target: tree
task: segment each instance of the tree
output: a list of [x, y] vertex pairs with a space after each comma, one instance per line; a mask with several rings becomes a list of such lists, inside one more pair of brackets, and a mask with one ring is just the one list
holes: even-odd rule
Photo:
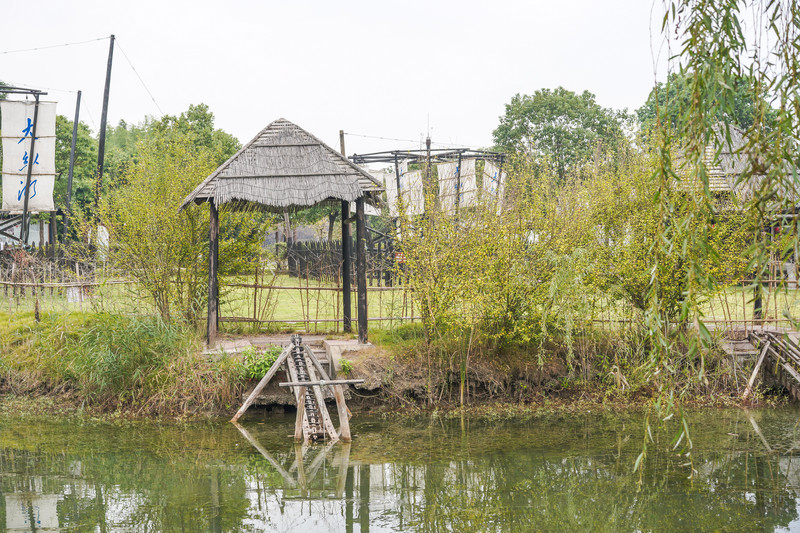
[[[136, 161], [127, 166], [116, 187], [110, 191], [101, 207], [100, 219], [109, 229], [111, 242], [110, 257], [113, 263], [137, 281], [164, 320], [180, 317], [196, 323], [203, 315], [207, 298], [208, 262], [208, 209], [203, 206], [189, 206], [181, 212], [177, 211], [183, 200], [199, 182], [217, 167], [211, 149], [193, 146], [193, 138], [179, 131], [163, 130], [149, 136], [139, 144]], [[223, 210], [220, 232], [220, 277], [237, 272], [258, 257], [261, 241], [261, 217], [249, 213], [239, 214]]]
[[[83, 122], [79, 122], [76, 143], [71, 209], [80, 211], [93, 204], [94, 196], [94, 174], [96, 170], [98, 141], [92, 137], [89, 127]], [[55, 161], [56, 177], [54, 193], [54, 201], [56, 206], [64, 206], [66, 200], [73, 122], [59, 114], [56, 121], [56, 144]]]
[[222, 164], [239, 150], [242, 144], [232, 135], [214, 127], [214, 115], [209, 111], [209, 107], [202, 103], [197, 105], [192, 105], [178, 117], [167, 115], [155, 121], [150, 125], [149, 130], [157, 132], [168, 131], [176, 132], [186, 137], [195, 149], [209, 150], [212, 160], [218, 165]]
[[[659, 113], [665, 124], [674, 127], [678, 127], [680, 111], [691, 107], [693, 98], [691, 74], [674, 72], [668, 76], [666, 83], [658, 82], [649, 95], [646, 102], [636, 112], [642, 130], [648, 132], [657, 126]], [[764, 102], [763, 95], [760, 99], [755, 95], [756, 81], [752, 76], [744, 75], [735, 78], [730, 96], [732, 97], [732, 107], [715, 107], [714, 119], [736, 126], [745, 131], [754, 124], [757, 113], [764, 112], [763, 120], [768, 125], [774, 122], [777, 111]], [[704, 106], [711, 107], [711, 103], [721, 98], [722, 90], [701, 92], [701, 97], [709, 102]]]
[[545, 89], [538, 90], [532, 95], [515, 95], [506, 107], [505, 115], [500, 118], [500, 123], [493, 133], [495, 144], [503, 150], [522, 152], [549, 158], [556, 169], [559, 179], [563, 181], [568, 173], [580, 165], [592, 159], [598, 151], [598, 142], [604, 151], [615, 150], [625, 140], [618, 114], [597, 104], [594, 95], [587, 90], [579, 95], [562, 87], [553, 90]]

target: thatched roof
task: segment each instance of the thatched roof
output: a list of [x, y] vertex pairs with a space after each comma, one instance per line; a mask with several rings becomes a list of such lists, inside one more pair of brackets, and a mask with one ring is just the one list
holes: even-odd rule
[[[749, 200], [763, 192], [765, 176], [760, 174], [752, 174], [750, 170], [752, 162], [749, 157], [746, 134], [742, 129], [732, 125], [727, 126], [730, 143], [726, 137], [725, 126], [719, 124], [714, 129], [714, 134], [705, 149], [703, 158], [708, 178], [710, 193], [730, 193], [742, 200]], [[783, 203], [797, 204], [800, 200], [800, 184], [792, 178], [794, 171], [788, 167], [785, 171], [785, 178], [774, 181], [769, 186], [777, 195], [772, 202], [776, 208]], [[679, 174], [689, 175], [689, 162], [679, 155], [676, 161]], [[681, 185], [688, 190], [700, 185], [685, 182]]]
[[311, 134], [294, 124], [282, 118], [271, 123], [252, 140], [207, 178], [184, 200], [181, 210], [191, 202], [200, 203], [213, 198], [217, 205], [229, 202], [255, 203], [268, 209], [282, 211], [287, 208], [301, 208], [332, 200], [352, 201], [363, 196], [371, 203], [376, 203], [383, 186], [366, 171], [352, 163], [345, 157]]

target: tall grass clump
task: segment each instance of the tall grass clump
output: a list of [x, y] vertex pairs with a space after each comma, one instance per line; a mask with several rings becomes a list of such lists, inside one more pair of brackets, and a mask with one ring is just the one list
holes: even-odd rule
[[159, 317], [129, 317], [100, 313], [96, 314], [45, 314], [37, 324], [32, 317], [0, 315], [0, 391], [21, 394], [25, 393], [58, 394], [81, 406], [102, 411], [122, 411], [132, 414], [192, 414], [230, 408], [235, 401], [244, 377], [241, 363], [225, 357], [213, 361], [200, 354], [199, 341], [192, 327], [177, 320], [167, 322]]

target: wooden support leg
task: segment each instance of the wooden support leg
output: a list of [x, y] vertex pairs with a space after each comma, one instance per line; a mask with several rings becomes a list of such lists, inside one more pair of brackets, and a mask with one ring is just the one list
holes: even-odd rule
[[267, 373], [257, 385], [231, 420], [231, 422], [237, 422], [238, 420], [261, 392], [272, 378], [277, 371], [287, 358], [290, 352], [291, 348], [287, 347], [273, 364]]
[[295, 428], [294, 438], [296, 442], [304, 441], [304, 431], [303, 424], [305, 416], [305, 403], [302, 401], [305, 396], [306, 391], [306, 387], [298, 387], [299, 391], [296, 397], [297, 399], [297, 414]]
[[340, 438], [343, 442], [348, 443], [352, 441], [349, 423], [349, 414], [344, 397], [342, 385], [333, 386], [339, 419], [340, 429]]
[[742, 399], [746, 401], [752, 392], [752, 389], [759, 371], [763, 363], [767, 353], [770, 347], [771, 342], [767, 341], [763, 347], [759, 358], [756, 364], [753, 369], [752, 374], [747, 385], [744, 393]]
[[217, 208], [213, 199], [209, 201], [210, 207], [209, 246], [209, 282], [208, 305], [207, 328], [207, 342], [208, 346], [214, 346], [217, 333], [218, 295], [218, 282], [217, 275], [219, 246], [218, 248], [219, 225], [219, 217]]

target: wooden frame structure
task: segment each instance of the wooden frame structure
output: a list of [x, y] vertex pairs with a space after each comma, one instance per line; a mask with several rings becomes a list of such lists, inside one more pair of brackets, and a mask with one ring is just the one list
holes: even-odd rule
[[[312, 440], [325, 439], [335, 442], [340, 439], [345, 442], [351, 442], [349, 420], [350, 414], [345, 402], [343, 386], [351, 384], [363, 383], [364, 379], [331, 380], [311, 349], [303, 343], [301, 336], [296, 334], [291, 336], [291, 343], [282, 352], [230, 421], [235, 424], [283, 365], [291, 381], [279, 384], [283, 387], [292, 387], [297, 406], [297, 414], [294, 437], [296, 441], [308, 442]], [[338, 432], [335, 428], [326, 407], [322, 387], [331, 387], [336, 403], [340, 426]]]
[[[257, 205], [264, 209], [279, 212], [300, 209], [322, 203], [341, 204], [343, 225], [343, 241], [350, 235], [350, 223], [356, 222], [356, 264], [359, 343], [367, 344], [366, 243], [365, 201], [375, 205], [379, 204], [383, 186], [367, 172], [311, 134], [287, 120], [281, 118], [271, 123], [199, 185], [182, 203], [181, 210], [190, 204], [208, 202], [210, 207], [209, 248], [209, 288], [207, 342], [211, 347], [215, 342], [218, 327], [219, 295], [217, 274], [219, 257], [219, 205], [231, 203], [237, 206]], [[343, 309], [345, 331], [349, 331], [351, 319], [349, 303]], [[343, 253], [344, 271], [349, 273], [350, 254]], [[346, 282], [343, 301], [350, 302], [350, 285]], [[350, 216], [350, 202], [356, 203], [355, 217]]]

